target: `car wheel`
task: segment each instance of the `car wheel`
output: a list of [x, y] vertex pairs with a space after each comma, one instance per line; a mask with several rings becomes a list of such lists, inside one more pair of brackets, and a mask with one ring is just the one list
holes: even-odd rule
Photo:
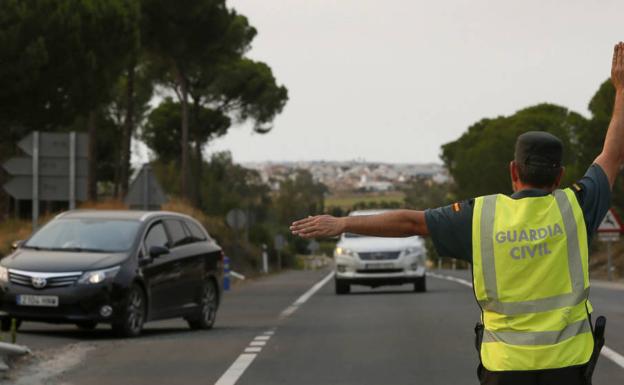
[[350, 293], [350, 284], [341, 280], [336, 279], [335, 282], [335, 292], [337, 295], [348, 294]]
[[199, 304], [199, 310], [197, 315], [191, 318], [190, 317], [186, 319], [191, 329], [195, 330], [204, 329], [210, 329], [213, 327], [216, 317], [218, 306], [218, 295], [216, 287], [213, 281], [208, 281], [203, 285], [201, 297]]
[[[1, 322], [0, 329], [5, 332], [7, 332], [11, 330], [12, 324], [12, 318], [8, 317], [2, 317]], [[16, 319], [16, 330], [18, 330], [21, 325], [22, 321], [21, 319]]]
[[112, 325], [113, 331], [118, 335], [122, 337], [136, 337], [141, 333], [146, 317], [146, 297], [144, 292], [141, 287], [135, 284], [133, 285], [128, 294], [123, 311], [118, 320], [113, 322]]
[[76, 325], [80, 330], [93, 330], [97, 327], [98, 323], [94, 321], [80, 321], [82, 322], [77, 322]]
[[414, 283], [414, 291], [417, 292], [426, 292], [426, 276], [425, 276], [418, 278]]

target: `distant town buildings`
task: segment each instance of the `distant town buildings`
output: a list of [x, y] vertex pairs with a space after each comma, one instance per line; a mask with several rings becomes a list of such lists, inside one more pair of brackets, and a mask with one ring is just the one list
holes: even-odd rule
[[404, 164], [374, 163], [354, 161], [308, 161], [304, 162], [268, 162], [244, 163], [242, 166], [259, 171], [263, 181], [269, 184], [275, 189], [279, 188], [279, 182], [294, 175], [295, 171], [303, 169], [309, 171], [315, 180], [327, 185], [333, 191], [359, 190], [364, 191], [390, 191], [411, 180], [422, 179], [435, 183], [447, 183], [450, 179], [448, 172], [442, 165], [434, 163], [422, 164]]

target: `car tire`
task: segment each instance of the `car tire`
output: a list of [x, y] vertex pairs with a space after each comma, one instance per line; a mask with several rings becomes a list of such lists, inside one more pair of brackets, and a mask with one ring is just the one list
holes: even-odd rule
[[146, 296], [142, 288], [138, 285], [134, 284], [131, 288], [124, 302], [122, 313], [117, 320], [112, 323], [112, 328], [115, 334], [121, 337], [136, 337], [140, 335], [146, 318], [147, 310], [147, 306]]
[[[10, 331], [11, 330], [12, 322], [12, 318], [8, 317], [3, 317], [0, 322], [0, 327], [1, 331], [6, 332]], [[20, 319], [16, 319], [16, 330], [19, 330], [20, 326], [21, 326], [22, 320]]]
[[426, 276], [425, 276], [418, 278], [414, 283], [414, 292], [426, 292]]
[[80, 330], [93, 330], [97, 327], [98, 323], [95, 321], [80, 321], [82, 322], [77, 322], [76, 325]]
[[350, 292], [350, 285], [349, 283], [342, 280], [336, 279], [335, 282], [335, 293], [338, 295], [349, 294]]
[[218, 306], [218, 292], [216, 286], [212, 280], [210, 280], [204, 284], [201, 293], [201, 297], [199, 303], [200, 304], [198, 312], [195, 316], [186, 318], [189, 327], [194, 330], [204, 330], [211, 329], [215, 323]]

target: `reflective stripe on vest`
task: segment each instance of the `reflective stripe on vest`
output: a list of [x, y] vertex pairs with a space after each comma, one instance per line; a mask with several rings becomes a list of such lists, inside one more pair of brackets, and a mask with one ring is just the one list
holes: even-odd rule
[[483, 343], [496, 342], [501, 342], [513, 345], [551, 345], [556, 344], [582, 333], [590, 332], [591, 328], [587, 319], [586, 319], [567, 325], [564, 329], [557, 331], [523, 332], [497, 331], [484, 330]]
[[594, 346], [587, 314], [589, 287], [587, 267], [587, 242], [582, 211], [573, 192], [568, 189], [554, 191], [552, 195], [517, 200], [501, 195], [494, 195], [476, 198], [473, 220], [473, 284], [478, 302], [482, 308], [485, 327], [481, 349], [482, 364], [489, 370], [535, 370], [564, 367], [586, 363]]

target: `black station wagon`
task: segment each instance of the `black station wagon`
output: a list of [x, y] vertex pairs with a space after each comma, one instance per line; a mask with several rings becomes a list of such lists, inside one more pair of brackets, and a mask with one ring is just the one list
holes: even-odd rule
[[220, 300], [223, 264], [223, 252], [198, 221], [188, 216], [170, 212], [76, 210], [60, 214], [24, 242], [16, 242], [14, 251], [0, 261], [0, 306], [3, 328], [8, 328], [10, 319], [58, 323], [73, 323], [84, 329], [93, 329], [100, 323], [109, 323], [118, 335], [131, 337], [139, 335], [146, 321], [183, 317], [192, 329], [208, 329], [213, 326]]

